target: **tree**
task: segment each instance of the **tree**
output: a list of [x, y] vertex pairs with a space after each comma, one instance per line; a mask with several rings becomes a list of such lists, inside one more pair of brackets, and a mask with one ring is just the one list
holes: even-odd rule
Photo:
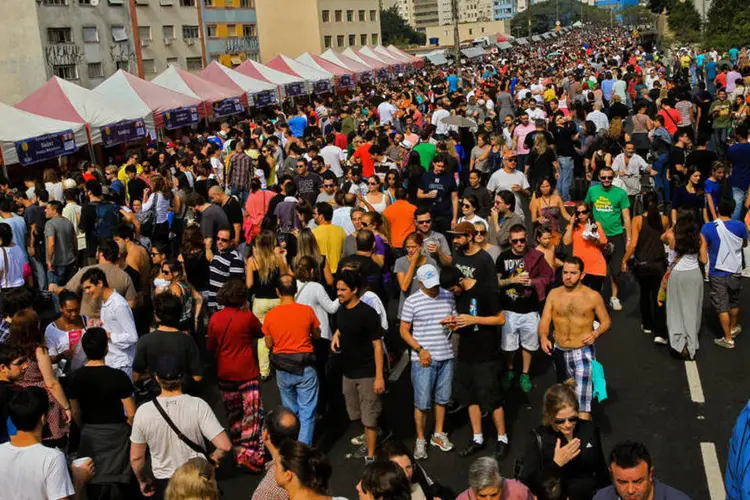
[[674, 0], [649, 0], [648, 4], [648, 8], [653, 12], [658, 14], [662, 14], [665, 10], [670, 11], [674, 3]]
[[426, 35], [415, 30], [410, 26], [406, 22], [398, 13], [397, 5], [381, 11], [380, 20], [383, 46], [392, 44], [400, 47], [404, 47], [416, 45], [424, 45], [426, 41]]
[[632, 26], [648, 24], [653, 23], [653, 12], [644, 6], [636, 5], [623, 10], [620, 14], [624, 24]]
[[704, 42], [707, 47], [711, 47], [721, 50], [726, 50], [732, 47], [740, 47], [746, 45], [750, 42], [750, 11], [747, 7], [746, 0], [723, 0], [719, 1], [713, 1], [707, 14], [708, 20], [705, 30], [706, 36]]
[[677, 1], [673, 3], [668, 15], [668, 21], [670, 29], [678, 40], [682, 42], [696, 42], [700, 40], [701, 19], [693, 0], [687, 0], [683, 1]]
[[[551, 0], [534, 4], [529, 8], [532, 20], [532, 34], [539, 34], [554, 30], [558, 14], [561, 26], [568, 26], [580, 20], [583, 11], [583, 21], [609, 25], [610, 21], [610, 10], [587, 5], [577, 0]], [[511, 19], [511, 34], [515, 37], [526, 37], [528, 33], [528, 20], [529, 12], [525, 11], [518, 14]]]

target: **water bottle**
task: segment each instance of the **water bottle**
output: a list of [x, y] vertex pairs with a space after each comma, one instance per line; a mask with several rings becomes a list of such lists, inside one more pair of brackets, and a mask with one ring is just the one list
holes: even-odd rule
[[[478, 314], [478, 301], [476, 297], [471, 299], [470, 303], [469, 314], [472, 316], [476, 317]], [[475, 324], [473, 330], [473, 331], [477, 331], [479, 330], [478, 325]]]

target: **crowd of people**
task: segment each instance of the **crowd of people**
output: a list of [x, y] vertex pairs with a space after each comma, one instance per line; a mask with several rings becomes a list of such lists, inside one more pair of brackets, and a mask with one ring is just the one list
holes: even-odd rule
[[[230, 123], [192, 130], [138, 147], [115, 152], [108, 166], [68, 161], [44, 169], [41, 180], [33, 170], [18, 185], [0, 177], [0, 449], [0, 490], [22, 499], [219, 498], [214, 469], [223, 462], [262, 476], [253, 499], [328, 499], [332, 468], [321, 443], [337, 438], [342, 414], [361, 428], [352, 457], [365, 461], [357, 488], [360, 500], [485, 499], [684, 499], [688, 496], [656, 480], [650, 454], [641, 442], [622, 441], [606, 456], [592, 411], [602, 392], [596, 345], [622, 309], [623, 275], [631, 272], [637, 280], [642, 330], [681, 358], [693, 359], [699, 351], [704, 280], [723, 332], [714, 345], [731, 350], [742, 329], [738, 319], [743, 277], [750, 276], [750, 254], [746, 253], [750, 178], [747, 108], [750, 98], [750, 63], [745, 49], [727, 52], [683, 50], [668, 57], [639, 43], [627, 30], [585, 28], [558, 38], [465, 62], [461, 73], [436, 66], [360, 87], [355, 94], [310, 97]], [[541, 406], [542, 423], [526, 436], [508, 436], [504, 403], [511, 391], [531, 392], [535, 382], [532, 366], [550, 357], [560, 383], [546, 389]], [[468, 490], [455, 493], [423, 469], [429, 454], [455, 450], [462, 457], [482, 455], [470, 465]], [[411, 384], [415, 435], [395, 437], [385, 422], [384, 394], [392, 384]], [[470, 442], [454, 446], [446, 422], [447, 412], [468, 414]], [[526, 451], [513, 479], [500, 474], [512, 442]], [[219, 390], [224, 424], [204, 397], [208, 386]], [[262, 390], [279, 392], [282, 406], [264, 411]]]

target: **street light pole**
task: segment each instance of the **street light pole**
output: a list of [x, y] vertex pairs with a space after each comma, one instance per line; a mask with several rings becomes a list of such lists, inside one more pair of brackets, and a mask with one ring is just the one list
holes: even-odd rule
[[459, 23], [458, 0], [452, 0], [451, 6], [452, 10], [452, 14], [454, 23], [454, 55], [455, 59], [456, 75], [459, 80], [459, 85], [461, 80], [461, 67], [460, 40]]
[[530, 39], [532, 36], [532, 27], [531, 6], [531, 0], [526, 0], [527, 4], [527, 8], [528, 28], [528, 38]]

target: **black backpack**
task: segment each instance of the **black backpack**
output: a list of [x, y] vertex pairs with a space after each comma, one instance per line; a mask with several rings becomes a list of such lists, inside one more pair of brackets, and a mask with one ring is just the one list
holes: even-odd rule
[[112, 238], [120, 220], [120, 215], [118, 206], [116, 204], [109, 202], [100, 202], [95, 204], [96, 216], [96, 220], [94, 228], [94, 233], [97, 239]]

